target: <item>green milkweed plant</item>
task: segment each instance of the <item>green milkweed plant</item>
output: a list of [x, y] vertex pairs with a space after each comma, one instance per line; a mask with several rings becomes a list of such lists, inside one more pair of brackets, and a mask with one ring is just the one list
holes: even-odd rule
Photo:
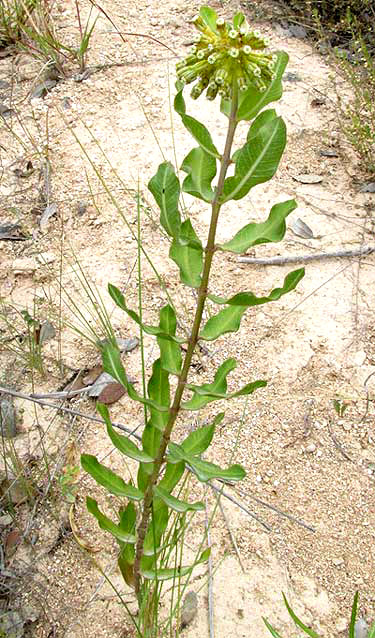
[[[196, 290], [196, 304], [188, 336], [178, 334], [176, 313], [170, 302], [161, 308], [158, 325], [144, 324], [141, 314], [128, 307], [126, 299], [119, 289], [109, 283], [109, 293], [114, 301], [144, 332], [156, 338], [160, 354], [153, 364], [146, 392], [138, 393], [128, 378], [115, 343], [102, 347], [103, 368], [126, 388], [129, 399], [145, 406], [145, 424], [140, 447], [112, 427], [107, 407], [99, 404], [98, 409], [105, 421], [109, 437], [118, 451], [138, 464], [136, 484], [126, 481], [91, 455], [82, 454], [82, 467], [107, 491], [123, 499], [116, 522], [104, 514], [94, 499], [87, 496], [87, 509], [97, 520], [100, 527], [110, 533], [118, 542], [118, 565], [125, 581], [135, 592], [141, 613], [137, 631], [142, 636], [158, 635], [155, 626], [155, 606], [163, 580], [189, 577], [196, 564], [208, 561], [209, 549], [203, 550], [193, 565], [184, 566], [176, 562], [183, 535], [181, 531], [171, 533], [171, 521], [185, 520], [187, 513], [205, 509], [202, 502], [191, 503], [183, 498], [187, 471], [205, 485], [213, 479], [234, 483], [245, 478], [245, 470], [238, 464], [223, 468], [202, 458], [212, 442], [217, 424], [224, 418], [221, 412], [211, 423], [193, 431], [181, 441], [173, 440], [173, 430], [181, 413], [198, 411], [210, 403], [245, 396], [266, 385], [264, 380], [252, 380], [237, 391], [227, 392], [227, 376], [237, 366], [234, 358], [222, 362], [210, 383], [195, 385], [189, 378], [193, 355], [200, 342], [217, 340], [222, 334], [238, 331], [242, 317], [248, 308], [273, 301], [293, 290], [304, 275], [303, 268], [287, 274], [282, 285], [261, 298], [246, 290], [225, 299], [210, 290], [210, 272], [215, 255], [218, 251], [239, 254], [256, 245], [283, 240], [286, 229], [285, 218], [297, 207], [294, 200], [276, 203], [263, 223], [250, 222], [225, 243], [218, 244], [215, 239], [221, 210], [227, 202], [244, 198], [255, 185], [269, 181], [276, 172], [286, 144], [286, 126], [274, 109], [263, 109], [270, 103], [280, 99], [282, 92], [281, 79], [289, 58], [285, 52], [269, 52], [269, 41], [251, 29], [242, 13], [236, 13], [231, 23], [224, 21], [210, 7], [203, 7], [193, 22], [198, 32], [193, 48], [187, 57], [177, 65], [177, 91], [173, 107], [196, 143], [183, 161], [181, 169], [186, 175], [181, 185], [172, 163], [163, 162], [147, 185], [160, 210], [160, 222], [170, 239], [169, 257], [178, 265], [182, 284]], [[183, 94], [185, 86], [194, 83], [191, 94], [196, 100], [204, 91], [209, 101], [219, 97], [221, 110], [228, 120], [226, 139], [223, 151], [218, 150], [207, 127], [187, 113]], [[204, 202], [212, 209], [207, 240], [205, 246], [189, 216], [182, 218], [179, 204], [182, 191]], [[234, 141], [237, 125], [243, 121], [250, 122], [246, 141], [241, 148], [235, 148]], [[205, 321], [204, 311], [207, 300], [217, 306], [217, 313]], [[229, 165], [234, 165], [233, 175], [227, 176]]]

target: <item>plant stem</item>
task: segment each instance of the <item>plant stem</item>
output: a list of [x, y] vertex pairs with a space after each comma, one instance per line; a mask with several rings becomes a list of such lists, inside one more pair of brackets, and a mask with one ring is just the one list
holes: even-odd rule
[[198, 292], [197, 305], [183, 365], [175, 393], [173, 403], [169, 412], [169, 419], [163, 433], [158, 453], [154, 462], [154, 467], [145, 492], [142, 516], [137, 531], [136, 553], [134, 567], [134, 584], [136, 596], [140, 597], [141, 583], [140, 565], [143, 552], [143, 546], [151, 513], [151, 507], [153, 499], [153, 489], [157, 482], [174, 425], [178, 415], [194, 351], [198, 341], [204, 308], [208, 292], [208, 283], [215, 246], [215, 239], [219, 214], [221, 207], [221, 198], [226, 174], [230, 163], [232, 145], [237, 124], [238, 92], [236, 80], [233, 84], [233, 94], [227, 134], [225, 146], [221, 161], [218, 183], [212, 203], [212, 209], [210, 227], [205, 252], [205, 257], [201, 282]]

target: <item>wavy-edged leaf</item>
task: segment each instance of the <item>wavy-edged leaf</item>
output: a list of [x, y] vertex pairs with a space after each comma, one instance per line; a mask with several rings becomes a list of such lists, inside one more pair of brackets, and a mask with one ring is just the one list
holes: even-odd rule
[[164, 475], [158, 486], [170, 493], [178, 483], [182, 476], [185, 470], [185, 463], [181, 461], [177, 463], [167, 463]]
[[214, 193], [211, 186], [212, 179], [215, 177], [217, 170], [216, 158], [209, 154], [204, 149], [199, 147], [193, 149], [185, 158], [180, 169], [188, 174], [182, 185], [182, 190], [193, 196], [201, 199], [207, 202], [211, 202], [214, 196]]
[[237, 200], [243, 198], [249, 191], [254, 186], [269, 180], [275, 174], [286, 144], [286, 127], [284, 122], [280, 116], [272, 119], [261, 127], [256, 135], [239, 150], [235, 160], [235, 175], [227, 178], [224, 183], [222, 203], [232, 199]]
[[143, 331], [153, 336], [160, 337], [166, 340], [170, 340], [179, 343], [184, 343], [187, 339], [172, 336], [165, 332], [158, 326], [152, 326], [142, 323], [138, 314], [134, 311], [128, 308], [126, 304], [125, 297], [117, 287], [112, 284], [108, 284], [108, 290], [110, 295], [115, 302], [117, 306], [127, 313], [129, 317], [135, 321], [140, 327], [141, 325]]
[[235, 482], [243, 479], [246, 475], [245, 470], [240, 465], [235, 464], [225, 469], [220, 468], [217, 464], [204, 461], [197, 457], [188, 453], [179, 445], [171, 442], [168, 447], [170, 457], [176, 461], [182, 460], [186, 462], [196, 475], [201, 482], [206, 482], [213, 479], [221, 479], [227, 481], [231, 481]]
[[273, 205], [268, 218], [265, 222], [257, 223], [253, 222], [248, 224], [239, 231], [230, 241], [218, 246], [219, 250], [234, 252], [232, 253], [241, 254], [253, 246], [271, 242], [275, 243], [281, 241], [285, 235], [286, 229], [285, 219], [297, 206], [296, 200], [287, 200], [287, 201]]
[[189, 511], [201, 511], [205, 509], [203, 502], [199, 502], [191, 503], [181, 500], [171, 495], [168, 491], [164, 489], [160, 486], [154, 486], [153, 490], [155, 495], [159, 498], [172, 510], [181, 513], [185, 513]]
[[237, 364], [234, 358], [229, 358], [220, 365], [216, 372], [212, 383], [206, 383], [200, 386], [189, 385], [188, 387], [196, 394], [199, 387], [200, 392], [199, 397], [194, 396], [189, 401], [181, 403], [184, 409], [198, 409], [194, 407], [192, 408], [190, 406], [195, 405], [196, 399], [201, 403], [200, 408], [212, 400], [209, 393], [216, 392], [225, 393], [227, 389], [227, 375], [236, 368]]
[[182, 409], [187, 410], [197, 410], [203, 407], [209, 403], [216, 400], [225, 400], [250, 394], [258, 388], [266, 386], [266, 382], [261, 380], [249, 383], [239, 390], [233, 393], [227, 393], [227, 376], [237, 365], [235, 359], [229, 358], [220, 366], [216, 372], [213, 383], [208, 383], [198, 386], [187, 383], [187, 388], [193, 391], [193, 397], [181, 405]]
[[[162, 368], [168, 372], [178, 375], [180, 373], [182, 364], [182, 358], [180, 346], [176, 342], [159, 337], [158, 336], [157, 340], [160, 351], [160, 359]], [[175, 312], [171, 305], [167, 304], [160, 311], [159, 325], [162, 331], [167, 334], [174, 337], [176, 333], [177, 320]]]
[[185, 440], [181, 443], [181, 447], [190, 454], [195, 455], [199, 455], [203, 453], [209, 446], [212, 440], [214, 433], [216, 424], [220, 422], [224, 416], [224, 413], [221, 413], [215, 420], [212, 424], [205, 426], [191, 432]]
[[180, 116], [185, 127], [191, 134], [205, 152], [214, 157], [220, 159], [220, 155], [213, 142], [211, 135], [205, 125], [200, 122], [186, 113], [186, 109], [185, 102], [183, 98], [183, 94], [181, 89], [176, 95], [174, 102], [174, 109]]
[[148, 399], [138, 394], [131, 383], [128, 380], [123, 366], [121, 360], [121, 356], [117, 347], [107, 343], [102, 349], [102, 353], [103, 369], [116, 379], [120, 383], [125, 387], [130, 398], [143, 404], [147, 405], [160, 412], [168, 412], [168, 408], [155, 402], [152, 398]]
[[[201, 281], [201, 274], [203, 266], [203, 250], [202, 245], [191, 223], [190, 219], [186, 219], [181, 226], [181, 233], [180, 237], [173, 240], [169, 253], [170, 258], [177, 264], [180, 270], [180, 278], [182, 283], [194, 288], [199, 288]], [[194, 244], [186, 244], [185, 239], [191, 240]]]
[[179, 182], [172, 165], [168, 162], [164, 162], [159, 165], [157, 173], [148, 183], [148, 188], [153, 195], [160, 209], [160, 222], [168, 234], [172, 237], [178, 236], [181, 224], [181, 220], [178, 205], [180, 193], [180, 187]]
[[169, 418], [170, 392], [169, 375], [162, 367], [160, 359], [157, 359], [154, 363], [151, 377], [148, 384], [148, 394], [151, 401], [150, 410], [151, 416], [150, 420], [151, 424], [160, 430], [163, 430]]
[[96, 482], [106, 488], [111, 493], [117, 496], [125, 497], [134, 500], [139, 501], [143, 499], [144, 495], [140, 490], [131, 485], [126, 484], [124, 480], [111, 470], [99, 462], [95, 456], [86, 454], [81, 454], [81, 464], [84, 470], [92, 476]]
[[217, 304], [228, 304], [228, 306], [212, 317], [208, 320], [200, 334], [200, 338], [207, 340], [213, 340], [226, 333], [231, 332], [235, 332], [239, 329], [242, 317], [247, 308], [278, 300], [284, 295], [295, 289], [296, 286], [303, 277], [306, 269], [302, 268], [288, 274], [285, 278], [282, 288], [275, 288], [268, 296], [262, 297], [258, 297], [251, 292], [241, 292], [228, 299], [213, 295], [209, 295], [209, 298]]
[[143, 462], [152, 462], [154, 459], [145, 452], [137, 447], [129, 438], [129, 437], [118, 434], [111, 424], [109, 412], [107, 406], [103, 404], [97, 403], [97, 409], [104, 420], [106, 424], [108, 434], [113, 444], [121, 453], [130, 458]]
[[214, 340], [221, 335], [231, 332], [235, 332], [239, 329], [242, 317], [247, 310], [247, 306], [229, 306], [222, 310], [216, 315], [212, 317], [208, 320], [198, 338], [209, 341]]
[[[264, 92], [260, 92], [254, 87], [250, 87], [248, 91], [240, 94], [239, 99], [239, 105], [237, 115], [237, 120], [252, 120], [266, 105], [279, 99], [282, 94], [282, 77], [289, 59], [288, 55], [282, 51], [277, 53], [277, 59], [275, 67], [275, 79], [269, 84]], [[231, 110], [231, 102], [228, 100], [222, 100], [221, 105], [221, 110], [228, 118]]]
[[117, 525], [110, 519], [99, 510], [98, 506], [97, 501], [91, 498], [92, 497], [87, 497], [86, 500], [87, 509], [97, 520], [101, 529], [110, 533], [118, 540], [127, 543], [136, 543], [136, 538], [135, 536], [124, 531], [121, 527]]
[[278, 300], [285, 294], [295, 289], [300, 280], [302, 279], [305, 273], [305, 269], [301, 268], [291, 272], [284, 278], [284, 282], [282, 288], [275, 288], [267, 297], [258, 297], [251, 292], [241, 292], [227, 299], [214, 295], [209, 295], [210, 300], [211, 300], [218, 304], [226, 304], [234, 306], [243, 306], [250, 307], [264, 304], [269, 302]]
[[[285, 605], [289, 614], [293, 620], [296, 625], [301, 629], [303, 630], [303, 632], [312, 638], [320, 638], [318, 634], [314, 631], [305, 625], [297, 616], [293, 610], [292, 610], [284, 593], [282, 593]], [[349, 638], [354, 638], [354, 634], [353, 632], [353, 637]]]
[[141, 569], [142, 576], [148, 580], [156, 580], [161, 581], [168, 580], [176, 578], [177, 579], [188, 574], [192, 572], [197, 565], [203, 563], [207, 561], [210, 555], [210, 549], [208, 549], [203, 552], [199, 558], [192, 566], [186, 567], [168, 568], [157, 570], [145, 570]]

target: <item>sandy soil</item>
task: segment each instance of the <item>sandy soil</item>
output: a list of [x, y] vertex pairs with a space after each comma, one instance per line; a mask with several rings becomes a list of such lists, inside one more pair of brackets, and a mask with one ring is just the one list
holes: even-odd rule
[[[353, 594], [359, 589], [361, 616], [375, 620], [375, 508], [374, 503], [375, 455], [374, 412], [375, 335], [373, 318], [374, 260], [371, 256], [359, 260], [337, 259], [309, 263], [299, 288], [279, 302], [248, 311], [239, 332], [211, 344], [193, 373], [199, 384], [211, 379], [216, 366], [229, 356], [235, 356], [239, 364], [232, 376], [233, 389], [249, 379], [266, 378], [269, 384], [246, 404], [241, 399], [228, 406], [224, 426], [218, 430], [209, 458], [226, 464], [232, 452], [247, 471], [246, 481], [231, 494], [250, 509], [260, 521], [250, 517], [226, 499], [221, 499], [226, 519], [218, 509], [213, 523], [212, 544], [215, 634], [218, 638], [264, 638], [268, 635], [261, 619], [265, 615], [284, 636], [297, 636], [284, 608], [280, 592], [284, 591], [298, 614], [324, 636], [346, 637]], [[0, 60], [0, 79], [12, 82], [12, 99], [16, 112], [1, 130], [1, 220], [19, 220], [34, 239], [23, 242], [1, 242], [0, 295], [7, 307], [29, 308], [58, 326], [60, 306], [64, 321], [88, 333], [84, 318], [103, 337], [99, 322], [90, 316], [90, 303], [79, 279], [83, 273], [102, 296], [116, 331], [124, 338], [138, 334], [135, 327], [111, 302], [106, 290], [108, 281], [126, 291], [129, 306], [137, 306], [136, 242], [137, 188], [141, 193], [142, 233], [145, 250], [178, 304], [182, 326], [187, 323], [195, 302], [180, 285], [176, 267], [167, 259], [168, 243], [156, 226], [157, 213], [146, 185], [164, 157], [179, 165], [192, 143], [170, 106], [175, 61], [186, 53], [192, 30], [186, 23], [200, 5], [168, 1], [113, 1], [105, 5], [121, 31], [149, 34], [168, 45], [171, 51], [144, 37], [126, 37], [125, 43], [102, 16], [98, 19], [89, 56], [89, 65], [107, 65], [79, 83], [71, 76], [58, 84], [45, 99], [28, 99], [42, 65], [25, 55]], [[22, 591], [40, 614], [29, 635], [83, 638], [88, 635], [119, 637], [131, 635], [122, 608], [94, 562], [124, 591], [115, 566], [115, 547], [84, 510], [85, 493], [102, 495], [87, 477], [80, 475], [75, 520], [83, 539], [101, 552], [85, 554], [73, 538], [55, 478], [82, 451], [111, 458], [112, 468], [121, 468], [101, 425], [17, 399], [16, 406], [24, 414], [14, 444], [21, 459], [35, 458], [40, 493], [49, 492], [31, 514], [29, 505], [22, 503], [15, 510], [21, 541], [7, 561], [7, 568], [22, 575]], [[329, 66], [307, 43], [272, 32], [270, 25], [261, 28], [272, 36], [272, 48], [286, 50], [290, 56], [283, 97], [276, 107], [288, 125], [288, 146], [276, 177], [270, 183], [256, 187], [244, 201], [230, 203], [223, 212], [218, 239], [227, 240], [250, 219], [263, 220], [273, 203], [295, 197], [300, 207], [290, 216], [283, 244], [257, 247], [253, 256], [300, 255], [354, 248], [373, 243], [374, 194], [359, 193], [353, 178], [361, 178], [353, 155], [339, 132]], [[64, 323], [60, 336], [44, 345], [46, 377], [29, 373], [27, 364], [3, 347], [1, 354], [1, 381], [24, 393], [55, 391], [75, 370], [93, 367], [100, 359], [95, 347]], [[218, 295], [243, 290], [266, 292], [281, 284], [286, 273], [298, 266], [262, 267], [239, 263], [234, 254], [217, 256], [211, 286]], [[47, 150], [52, 169], [50, 201], [57, 204], [57, 212], [42, 231], [38, 227], [39, 167]], [[152, 322], [165, 298], [154, 271], [144, 259], [143, 288], [146, 321]], [[225, 120], [218, 112], [218, 103], [188, 101], [188, 111], [208, 123], [218, 146], [224, 144]], [[207, 595], [204, 573], [200, 570], [191, 582], [199, 597], [198, 616], [184, 633], [187, 637], [208, 636]], [[124, 397], [110, 409], [113, 418], [132, 428], [142, 421], [142, 410]], [[209, 219], [206, 207], [185, 197], [196, 228], [205, 236]], [[58, 28], [73, 34], [73, 2], [59, 3]], [[129, 374], [141, 384], [139, 348], [124, 356]], [[314, 231], [313, 239], [298, 238], [290, 228], [299, 217]], [[95, 409], [92, 399], [70, 400], [69, 407], [92, 415]], [[158, 354], [155, 342], [145, 339], [147, 369]], [[228, 18], [238, 6], [231, 1], [211, 5]], [[30, 159], [37, 170], [27, 178], [16, 177], [14, 168], [24, 169]], [[306, 173], [321, 175], [321, 183], [303, 184], [294, 178]], [[337, 415], [332, 404], [335, 398], [349, 404], [343, 418]], [[258, 499], [298, 520], [292, 520], [253, 500]], [[185, 417], [176, 435], [195, 425]], [[40, 436], [54, 472], [48, 474]], [[326, 149], [337, 152], [337, 158], [320, 155]], [[212, 408], [200, 415], [203, 422], [214, 413]], [[194, 549], [196, 533], [188, 539]], [[349, 92], [338, 80], [343, 95]], [[208, 494], [210, 509], [215, 496]]]

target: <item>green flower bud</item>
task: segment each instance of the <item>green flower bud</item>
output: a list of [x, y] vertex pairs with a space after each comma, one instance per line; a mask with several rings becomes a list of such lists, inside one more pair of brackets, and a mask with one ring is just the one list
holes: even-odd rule
[[242, 92], [244, 92], [250, 87], [243, 76], [241, 76], [237, 78], [237, 82], [239, 89]]
[[268, 38], [263, 38], [258, 30], [251, 30], [244, 16], [238, 15], [237, 20], [237, 29], [233, 23], [225, 22], [224, 18], [217, 17], [215, 25], [211, 27], [204, 12], [193, 19], [193, 23], [200, 33], [195, 36], [195, 44], [186, 59], [176, 65], [178, 79], [185, 85], [198, 80], [190, 95], [196, 100], [207, 87], [206, 95], [208, 99], [213, 100], [218, 95], [230, 99], [236, 82], [238, 88], [241, 92], [248, 90], [252, 86], [260, 91], [264, 91], [273, 78], [277, 56], [262, 52], [269, 44]]
[[212, 84], [210, 83], [207, 88], [206, 95], [207, 99], [208, 99], [211, 101], [215, 99], [217, 95], [219, 87], [214, 83]]

